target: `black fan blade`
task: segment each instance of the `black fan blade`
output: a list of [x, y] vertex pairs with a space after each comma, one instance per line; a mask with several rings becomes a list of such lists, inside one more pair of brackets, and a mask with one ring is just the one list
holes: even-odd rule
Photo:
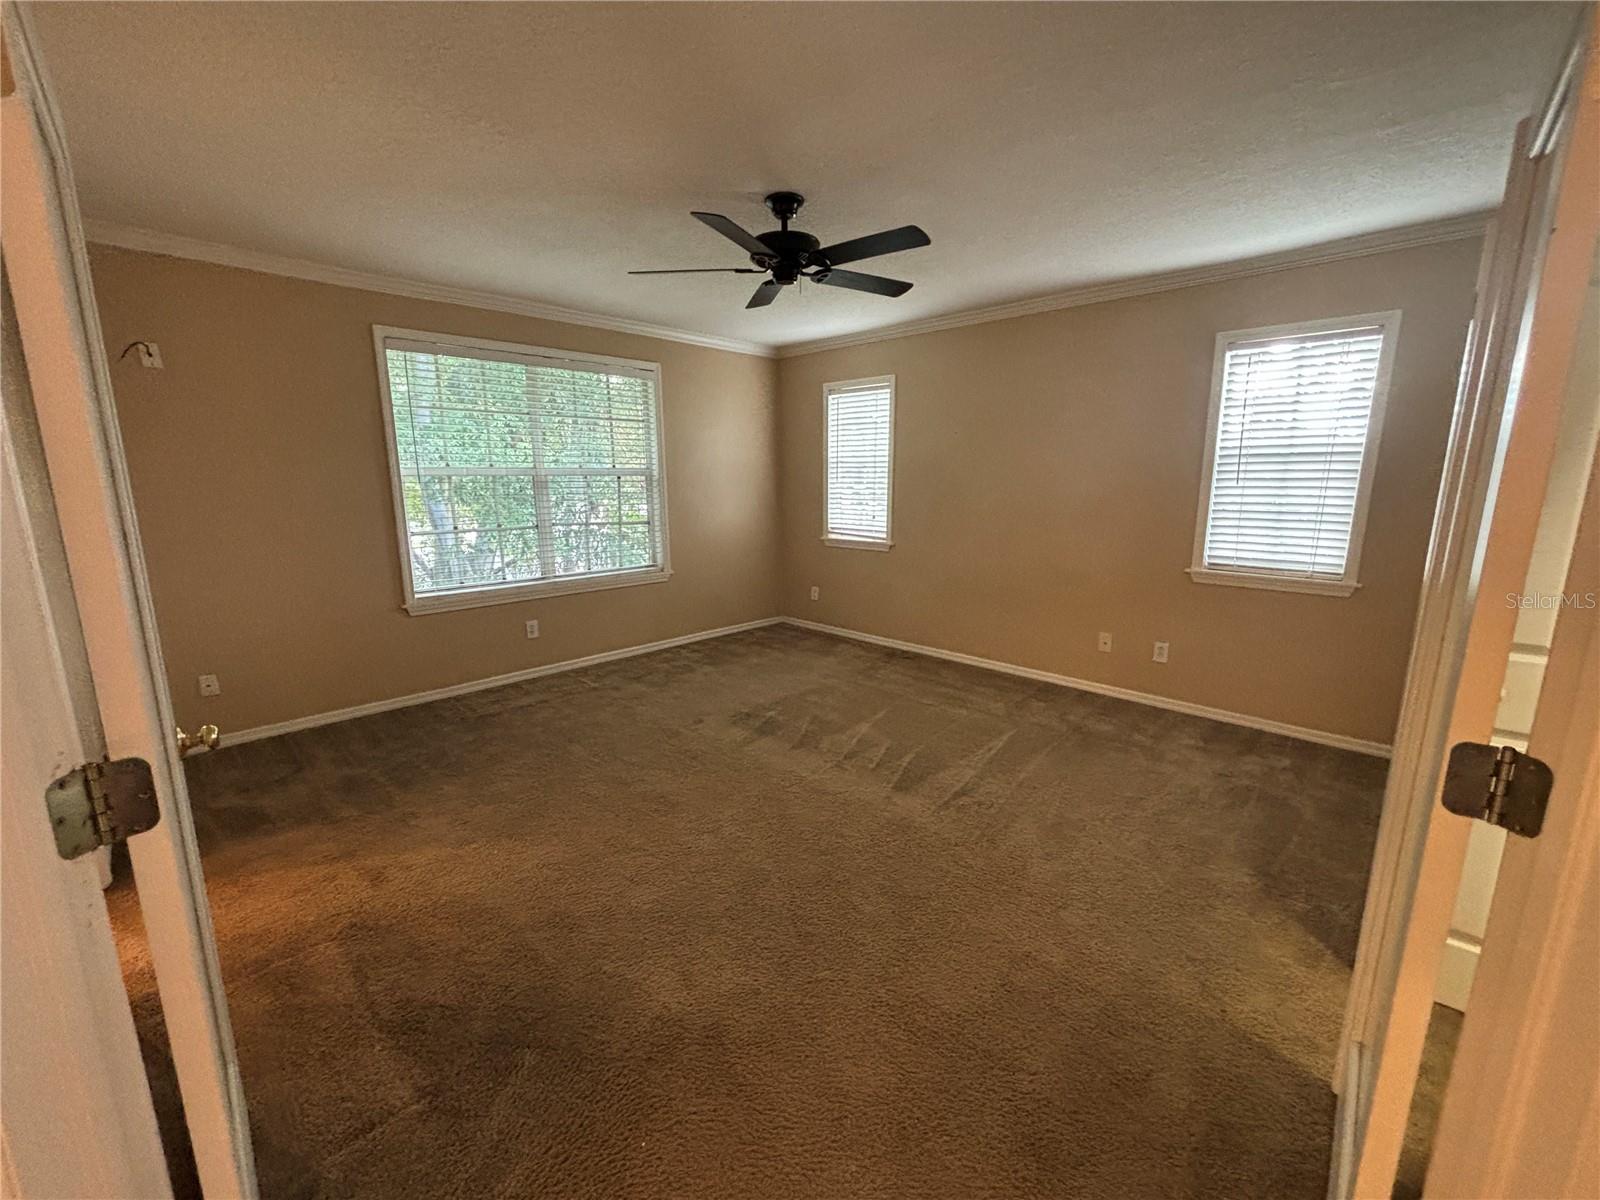
[[912, 283], [864, 273], [837, 269], [831, 269], [813, 276], [816, 283], [893, 297], [901, 296], [912, 288]]
[[929, 245], [932, 241], [922, 229], [913, 224], [895, 229], [854, 239], [821, 249], [815, 256], [823, 258], [831, 265], [839, 265], [864, 259]]
[[746, 305], [747, 309], [763, 307], [772, 303], [782, 290], [784, 285], [780, 284], [773, 280], [768, 280], [760, 284]]
[[710, 268], [676, 269], [632, 270], [626, 272], [631, 275], [646, 275], [688, 273], [765, 273], [761, 270], [754, 267], [748, 268]]
[[750, 254], [770, 255], [771, 251], [753, 235], [729, 218], [719, 214], [695, 211], [690, 214], [694, 217], [740, 246]]

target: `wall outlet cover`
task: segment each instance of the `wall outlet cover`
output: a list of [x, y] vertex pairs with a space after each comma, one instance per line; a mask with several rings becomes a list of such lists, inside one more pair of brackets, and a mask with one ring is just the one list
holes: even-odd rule
[[1156, 641], [1154, 644], [1153, 661], [1157, 663], [1167, 663], [1169, 658], [1169, 643], [1165, 641]]
[[527, 639], [535, 639], [539, 637], [540, 633], [538, 620], [529, 620], [525, 622], [525, 631]]
[[213, 674], [202, 674], [198, 676], [199, 693], [203, 697], [213, 697], [219, 695], [221, 691], [218, 675]]
[[817, 586], [811, 586], [809, 590], [809, 596], [811, 601], [818, 601], [820, 598], [820, 588]]
[[1111, 633], [1105, 632], [1101, 632], [1098, 636], [1098, 649], [1102, 652], [1109, 652], [1112, 650], [1113, 638]]

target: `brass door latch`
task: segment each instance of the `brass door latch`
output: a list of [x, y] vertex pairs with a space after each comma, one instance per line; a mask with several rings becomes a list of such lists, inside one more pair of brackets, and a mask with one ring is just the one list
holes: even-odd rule
[[207, 723], [199, 726], [193, 735], [188, 734], [180, 727], [175, 728], [175, 738], [180, 757], [185, 757], [200, 749], [211, 750], [216, 748], [220, 742], [220, 732], [216, 725]]

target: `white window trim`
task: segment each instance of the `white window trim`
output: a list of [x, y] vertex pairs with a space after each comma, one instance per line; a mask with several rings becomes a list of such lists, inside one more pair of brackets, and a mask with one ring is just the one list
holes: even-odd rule
[[[1199, 501], [1189, 577], [1196, 583], [1344, 597], [1349, 597], [1359, 588], [1358, 575], [1401, 318], [1399, 309], [1350, 316], [1223, 332], [1216, 335], [1210, 400], [1204, 447]], [[1205, 566], [1204, 556], [1227, 350], [1233, 343], [1373, 327], [1382, 329], [1382, 342], [1364, 448], [1344, 574], [1339, 579], [1314, 579], [1286, 572], [1230, 570]]]
[[[375, 325], [373, 331], [375, 358], [387, 445], [396, 537], [403, 584], [403, 609], [412, 616], [517, 602], [535, 598], [664, 582], [671, 577], [666, 468], [664, 399], [660, 363], [403, 328]], [[549, 580], [524, 581], [416, 595], [411, 564], [407, 522], [385, 343], [390, 339], [457, 347], [520, 357], [535, 356], [624, 369], [652, 378], [655, 391], [658, 517], [661, 563], [657, 566]]]
[[[896, 456], [896, 375], [879, 376], [826, 382], [823, 386], [823, 506], [824, 526], [821, 540], [829, 547], [887, 552], [894, 545], [893, 536], [894, 465]], [[829, 505], [829, 431], [828, 410], [831, 391], [886, 384], [889, 391], [889, 452], [888, 456], [885, 537], [880, 539], [843, 537], [830, 532]]]

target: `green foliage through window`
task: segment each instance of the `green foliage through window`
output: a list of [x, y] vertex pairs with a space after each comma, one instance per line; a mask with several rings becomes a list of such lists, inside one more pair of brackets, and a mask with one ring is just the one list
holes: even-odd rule
[[419, 595], [652, 567], [661, 563], [655, 390], [653, 380], [646, 376], [561, 365], [529, 357], [421, 350], [385, 347], [414, 591]]

